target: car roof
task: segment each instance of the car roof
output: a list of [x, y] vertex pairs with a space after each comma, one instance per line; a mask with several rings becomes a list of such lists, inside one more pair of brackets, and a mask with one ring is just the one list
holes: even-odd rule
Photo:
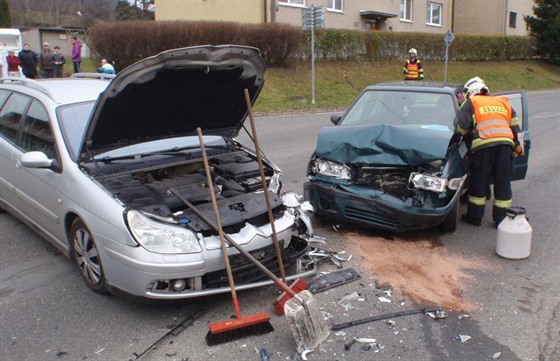
[[446, 92], [450, 90], [454, 91], [457, 89], [462, 89], [463, 85], [461, 84], [439, 82], [425, 81], [389, 81], [369, 86], [365, 89], [368, 90], [377, 89], [381, 88], [387, 90], [404, 90], [427, 91], [446, 91]]
[[11, 89], [20, 91], [30, 95], [39, 96], [39, 93], [50, 98], [50, 100], [59, 105], [70, 104], [79, 102], [96, 100], [109, 84], [109, 80], [103, 80], [100, 78], [69, 78], [43, 79], [35, 80], [24, 78], [3, 78], [1, 83]]

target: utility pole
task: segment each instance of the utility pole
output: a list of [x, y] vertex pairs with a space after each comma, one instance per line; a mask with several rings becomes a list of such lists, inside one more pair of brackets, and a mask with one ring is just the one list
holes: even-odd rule
[[326, 12], [324, 7], [316, 7], [312, 6], [311, 8], [307, 8], [303, 9], [302, 14], [302, 25], [304, 30], [311, 30], [311, 63], [312, 67], [311, 71], [312, 81], [312, 96], [311, 103], [315, 104], [315, 49], [314, 28], [325, 28], [325, 12]]

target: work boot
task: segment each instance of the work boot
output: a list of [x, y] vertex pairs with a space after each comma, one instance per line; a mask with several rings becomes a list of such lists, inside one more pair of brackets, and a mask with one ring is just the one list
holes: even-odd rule
[[467, 214], [463, 214], [461, 217], [461, 221], [462, 221], [475, 226], [481, 226], [481, 219], [470, 216]]

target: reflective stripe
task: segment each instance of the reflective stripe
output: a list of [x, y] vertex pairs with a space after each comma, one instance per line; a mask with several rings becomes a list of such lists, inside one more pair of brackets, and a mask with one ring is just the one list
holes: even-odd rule
[[513, 147], [514, 143], [513, 140], [509, 138], [503, 137], [499, 138], [491, 138], [487, 139], [475, 138], [472, 142], [471, 149], [475, 149], [483, 145], [492, 144], [492, 143], [507, 144], [511, 144]]
[[406, 68], [408, 71], [408, 72], [405, 76], [406, 79], [417, 79], [419, 74], [419, 63], [410, 63], [408, 59], [407, 61]]
[[507, 200], [502, 200], [494, 199], [493, 206], [500, 208], [508, 208], [512, 206], [512, 201], [511, 199]]
[[479, 95], [471, 98], [471, 102], [473, 106], [473, 117], [474, 137], [471, 149], [475, 150], [478, 146], [494, 143], [500, 143], [513, 144], [514, 135], [511, 126], [519, 120], [513, 117], [513, 111], [507, 98]]
[[469, 203], [479, 206], [484, 206], [486, 202], [486, 197], [476, 197], [469, 195], [468, 198]]

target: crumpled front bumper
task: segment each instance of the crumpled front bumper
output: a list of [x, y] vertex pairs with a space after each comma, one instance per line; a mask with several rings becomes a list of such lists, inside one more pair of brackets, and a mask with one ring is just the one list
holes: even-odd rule
[[[328, 217], [338, 222], [347, 222], [375, 228], [393, 232], [400, 232], [430, 228], [440, 224], [445, 219], [452, 208], [455, 201], [459, 201], [461, 190], [457, 191], [452, 200], [445, 207], [434, 208], [413, 206], [410, 199], [404, 200], [386, 193], [372, 191], [368, 193], [356, 186], [356, 192], [352, 193], [337, 186], [316, 182], [304, 182], [304, 197], [313, 207], [315, 213], [321, 216]], [[347, 186], [349, 190], [354, 186]]]

